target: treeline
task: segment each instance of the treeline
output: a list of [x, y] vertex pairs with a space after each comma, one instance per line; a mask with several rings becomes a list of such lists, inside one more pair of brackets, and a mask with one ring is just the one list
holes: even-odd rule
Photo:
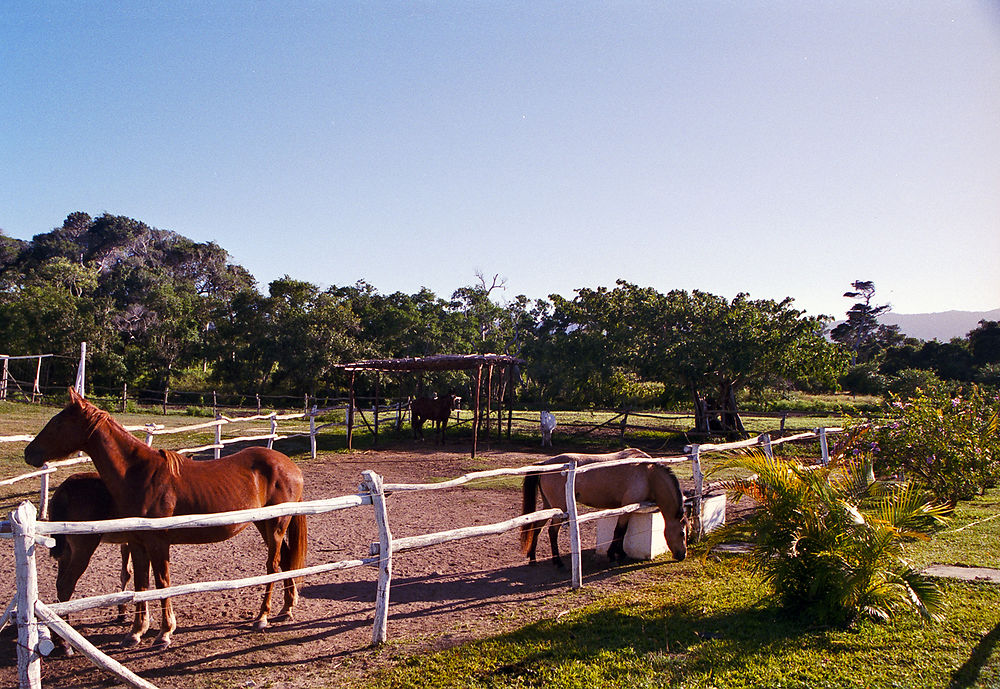
[[[770, 388], [830, 391], [855, 378], [870, 386], [886, 375], [881, 367], [920, 366], [918, 343], [855, 330], [830, 339], [826, 320], [794, 309], [790, 298], [779, 302], [740, 295], [731, 300], [700, 291], [659, 291], [621, 281], [611, 288], [581, 288], [572, 300], [553, 295], [547, 301], [508, 296], [503, 283], [482, 274], [444, 299], [425, 288], [413, 294], [383, 294], [367, 282], [324, 288], [286, 276], [259, 290], [252, 276], [215, 243], [200, 243], [127, 217], [78, 213], [68, 216], [62, 226], [25, 242], [0, 234], [0, 353], [48, 353], [77, 356], [80, 341], [88, 341], [90, 384], [107, 388], [204, 389], [267, 395], [338, 395], [348, 382], [333, 365], [364, 358], [495, 352], [519, 356], [528, 363], [519, 373], [521, 402], [552, 407], [695, 405], [706, 421], [735, 428], [737, 396]], [[419, 378], [402, 376], [382, 383], [402, 390], [465, 388], [467, 375], [440, 373]], [[962, 369], [963, 380], [995, 374], [996, 351], [982, 368], [976, 346], [965, 342], [971, 368]], [[942, 367], [936, 376], [953, 375]]]

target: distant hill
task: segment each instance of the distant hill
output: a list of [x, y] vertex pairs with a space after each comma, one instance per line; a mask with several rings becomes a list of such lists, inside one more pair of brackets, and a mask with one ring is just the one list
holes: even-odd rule
[[953, 311], [919, 314], [901, 314], [889, 312], [880, 316], [880, 322], [887, 325], [898, 325], [901, 332], [910, 337], [926, 340], [950, 341], [954, 337], [963, 338], [972, 330], [978, 326], [980, 320], [1000, 321], [1000, 308], [985, 312]]

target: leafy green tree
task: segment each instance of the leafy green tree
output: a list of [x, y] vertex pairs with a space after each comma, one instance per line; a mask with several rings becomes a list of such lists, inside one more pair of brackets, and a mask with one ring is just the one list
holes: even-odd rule
[[1000, 364], [1000, 322], [995, 321], [981, 320], [977, 328], [969, 332], [967, 336], [969, 349], [975, 366], [980, 368], [990, 364]]
[[752, 564], [773, 588], [775, 599], [788, 611], [820, 624], [847, 625], [864, 616], [884, 621], [902, 610], [911, 610], [933, 620], [941, 608], [942, 598], [934, 583], [910, 567], [902, 557], [903, 543], [925, 538], [942, 524], [947, 507], [933, 504], [921, 490], [910, 484], [896, 486], [874, 482], [870, 456], [840, 457], [824, 467], [802, 467], [791, 461], [753, 453], [726, 462], [719, 470], [737, 468], [753, 473], [751, 478], [722, 481], [724, 488], [739, 497], [748, 496], [760, 504], [746, 520], [730, 525], [711, 538], [715, 543], [732, 537], [752, 543]]

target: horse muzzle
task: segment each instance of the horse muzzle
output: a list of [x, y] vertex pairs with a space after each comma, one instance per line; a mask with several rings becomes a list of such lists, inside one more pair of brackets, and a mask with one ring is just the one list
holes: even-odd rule
[[36, 445], [33, 440], [24, 450], [24, 459], [27, 464], [34, 467], [40, 467], [48, 460]]

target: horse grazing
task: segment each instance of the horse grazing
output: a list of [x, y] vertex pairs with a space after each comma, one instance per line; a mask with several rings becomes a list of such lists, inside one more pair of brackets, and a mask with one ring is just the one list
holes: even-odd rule
[[[125, 589], [132, 575], [129, 549], [127, 545], [127, 535], [122, 533], [104, 534], [54, 534], [55, 546], [48, 551], [57, 562], [57, 577], [56, 582], [57, 598], [61, 603], [70, 599], [80, 578], [86, 569], [99, 544], [103, 542], [120, 544], [121, 553], [120, 588]], [[65, 479], [54, 491], [49, 501], [49, 520], [54, 521], [98, 521], [118, 517], [112, 497], [96, 472], [75, 473]], [[126, 618], [125, 605], [119, 605], [118, 621], [124, 622]], [[74, 650], [60, 638], [65, 654], [72, 655]]]
[[[128, 432], [107, 413], [95, 407], [71, 389], [68, 406], [54, 416], [24, 450], [26, 463], [35, 467], [81, 450], [91, 457], [120, 517], [141, 517], [152, 518], [233, 511], [300, 501], [304, 490], [301, 470], [284, 454], [256, 446], [216, 460], [196, 461], [170, 450], [154, 450]], [[158, 589], [169, 586], [169, 548], [174, 543], [209, 543], [225, 540], [245, 529], [246, 523], [221, 526], [130, 532], [127, 537], [133, 560], [136, 592], [148, 589], [150, 565]], [[302, 568], [306, 554], [306, 523], [304, 515], [271, 518], [254, 523], [267, 546], [266, 572], [270, 573]], [[162, 648], [169, 646], [176, 622], [170, 599], [161, 600], [161, 627], [155, 645]], [[145, 604], [137, 604], [131, 632], [123, 639], [123, 646], [136, 646], [150, 625]], [[267, 628], [273, 584], [267, 584], [259, 613], [254, 622], [255, 629]], [[289, 618], [298, 596], [293, 578], [284, 584], [284, 606], [279, 616]]]
[[415, 438], [423, 439], [423, 425], [426, 420], [430, 420], [436, 439], [440, 438], [440, 443], [444, 445], [444, 434], [450, 414], [455, 405], [456, 396], [449, 392], [446, 396], [438, 398], [422, 397], [416, 398], [411, 405], [412, 426]]
[[[639, 502], [653, 501], [657, 504], [665, 522], [665, 539], [675, 559], [683, 560], [686, 555], [687, 521], [684, 509], [684, 501], [678, 480], [667, 466], [653, 462], [643, 462], [638, 464], [619, 465], [585, 471], [576, 475], [575, 488], [577, 501], [589, 506], [602, 509], [611, 509]], [[567, 509], [565, 493], [565, 475], [556, 471], [526, 475], [523, 485], [523, 515], [535, 511], [536, 493], [540, 490], [544, 508]], [[575, 459], [579, 467], [619, 459], [650, 457], [638, 449], [627, 449], [620, 452], [601, 455], [562, 454], [538, 463], [537, 466], [560, 465]], [[544, 521], [522, 525], [520, 535], [522, 551], [534, 565], [538, 538]], [[613, 562], [616, 556], [625, 559], [623, 543], [630, 515], [620, 516], [607, 554]], [[557, 517], [550, 520], [549, 537], [554, 564], [563, 567], [558, 548], [558, 530], [566, 519]]]

